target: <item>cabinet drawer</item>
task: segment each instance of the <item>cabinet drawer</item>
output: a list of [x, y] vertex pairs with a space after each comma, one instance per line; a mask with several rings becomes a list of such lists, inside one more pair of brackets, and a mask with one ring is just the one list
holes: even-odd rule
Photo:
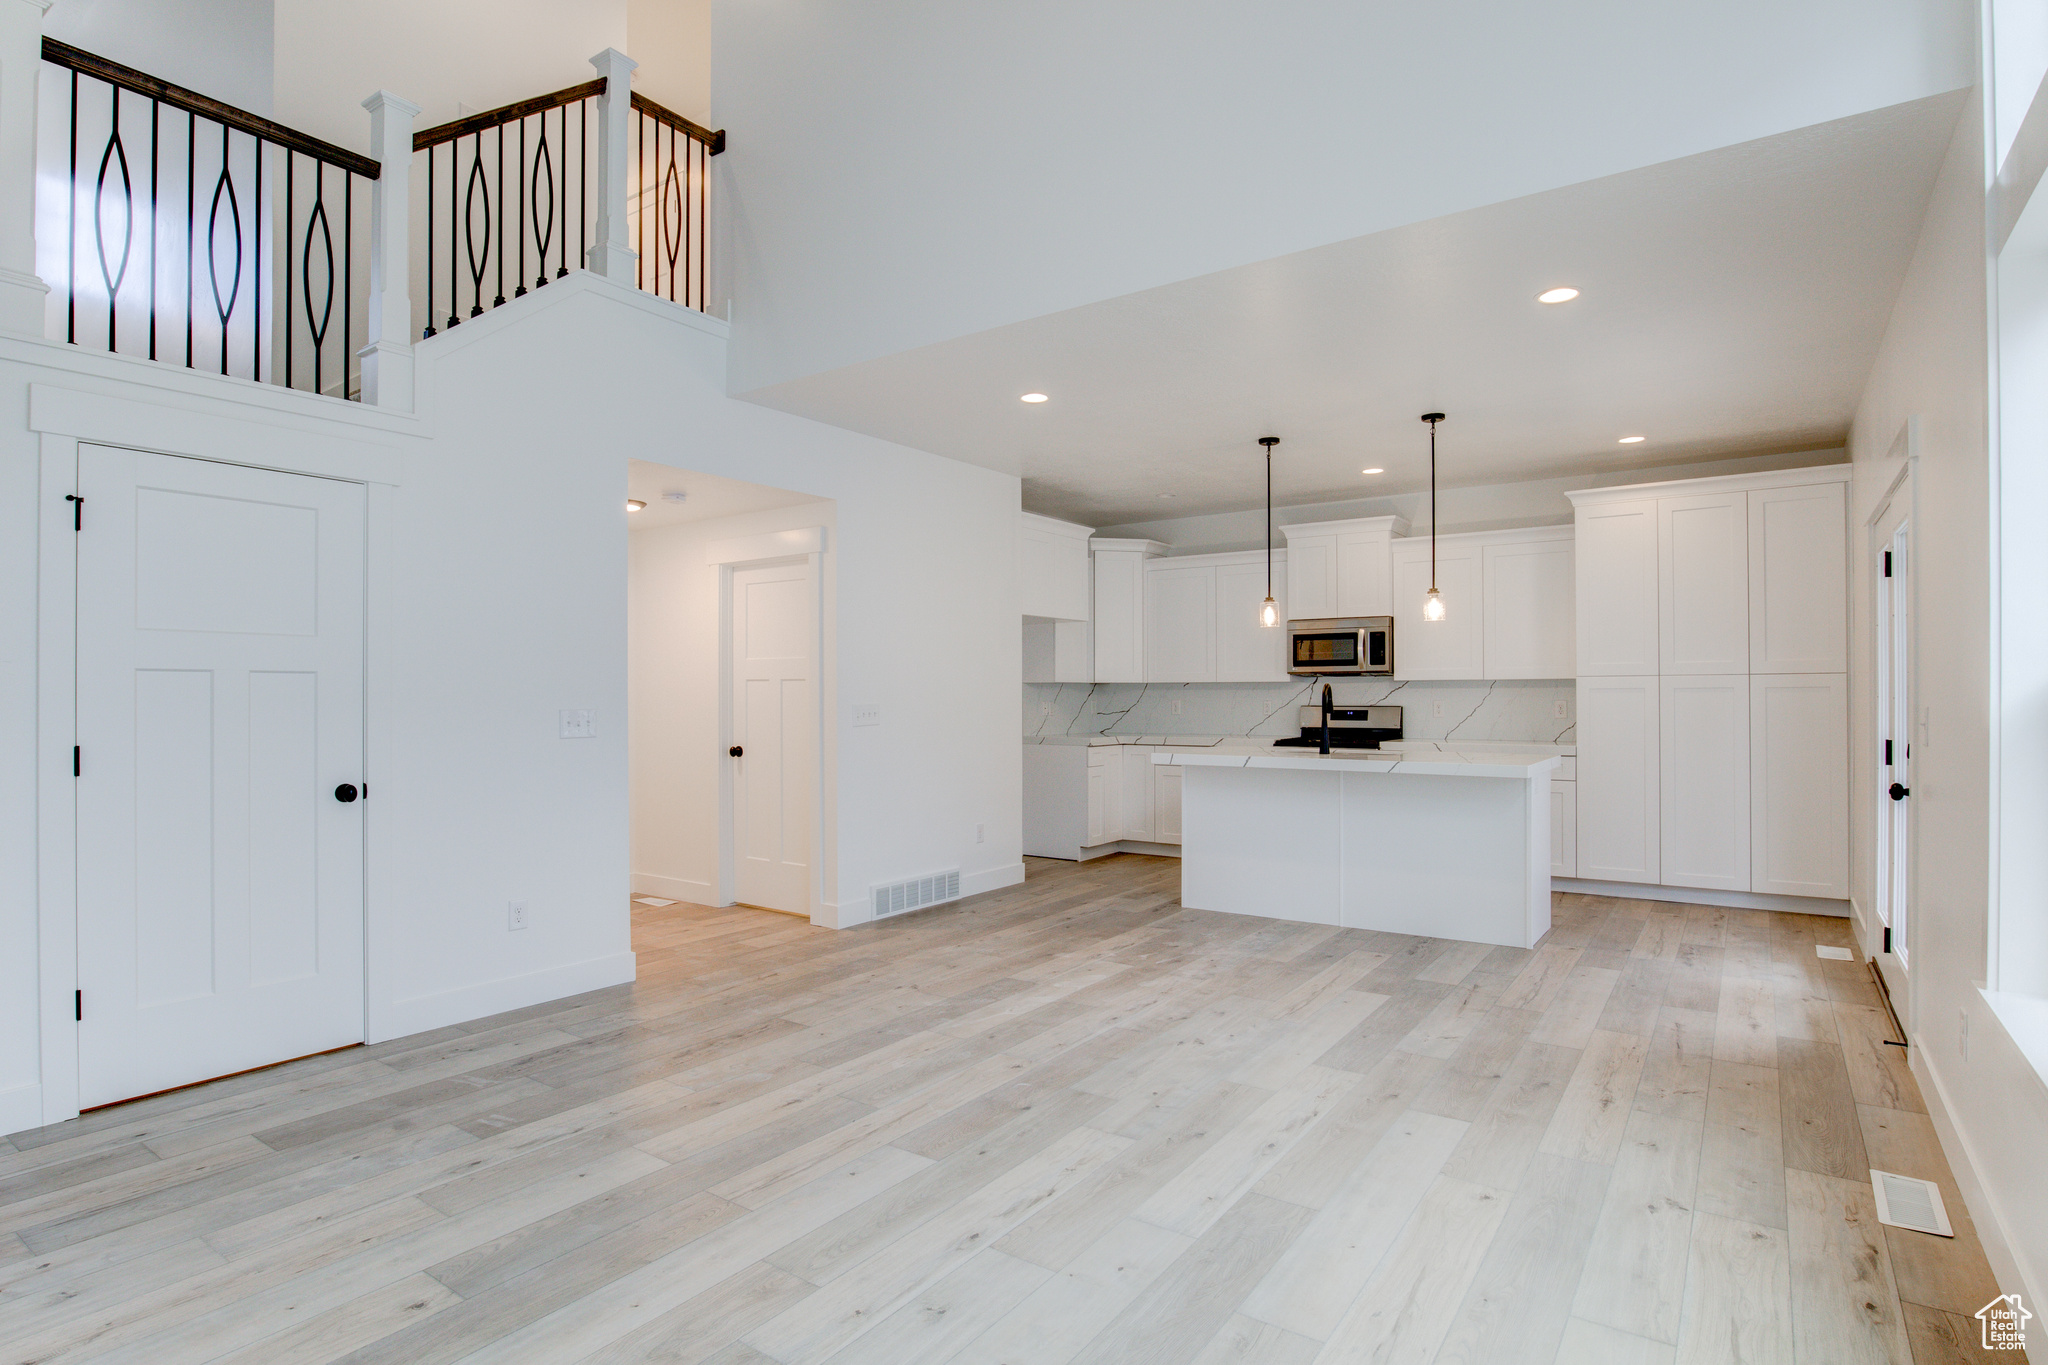
[[1119, 746], [1109, 745], [1094, 745], [1087, 748], [1087, 766], [1091, 768], [1105, 766], [1118, 751]]

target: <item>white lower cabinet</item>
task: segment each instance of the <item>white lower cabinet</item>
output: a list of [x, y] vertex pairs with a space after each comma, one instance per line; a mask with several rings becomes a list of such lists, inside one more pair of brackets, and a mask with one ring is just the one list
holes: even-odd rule
[[1086, 770], [1086, 806], [1087, 812], [1085, 845], [1092, 846], [1114, 839], [1111, 808], [1113, 799], [1110, 782], [1113, 770], [1105, 764], [1093, 762], [1092, 751], [1091, 761]]
[[1179, 845], [1182, 841], [1182, 769], [1174, 765], [1153, 766], [1153, 781], [1155, 842]]
[[1750, 690], [1747, 675], [1662, 676], [1660, 693], [1661, 747], [1660, 759], [1661, 881], [1667, 885], [1738, 891], [1750, 890]]
[[1751, 891], [1839, 899], [1848, 896], [1848, 822], [1846, 786], [1848, 727], [1846, 675], [1838, 674], [1758, 675], [1749, 678], [1749, 740], [1753, 785], [1750, 819]]
[[1120, 838], [1128, 840], [1150, 841], [1154, 839], [1154, 813], [1155, 809], [1152, 758], [1153, 749], [1145, 746], [1125, 746], [1120, 748], [1121, 769], [1120, 773], [1122, 818]]
[[1550, 786], [1551, 804], [1551, 834], [1552, 858], [1551, 875], [1555, 877], [1575, 877], [1577, 873], [1576, 782], [1553, 779]]
[[1576, 768], [1577, 808], [1577, 877], [1654, 884], [1661, 880], [1659, 677], [1581, 677], [1577, 685]]

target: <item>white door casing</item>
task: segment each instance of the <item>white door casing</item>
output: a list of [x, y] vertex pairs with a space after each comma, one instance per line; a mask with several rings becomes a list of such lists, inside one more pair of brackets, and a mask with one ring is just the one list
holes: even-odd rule
[[365, 489], [357, 483], [87, 444], [80, 447], [77, 618], [79, 1105], [88, 1108], [363, 1040], [363, 803], [337, 800], [339, 786], [363, 786]]
[[1876, 656], [1874, 705], [1879, 753], [1875, 771], [1878, 820], [1873, 897], [1881, 931], [1871, 954], [1885, 975], [1895, 1009], [1908, 1016], [1913, 919], [1911, 909], [1912, 798], [1892, 799], [1891, 787], [1911, 790], [1914, 701], [1914, 566], [1908, 493], [1902, 486], [1872, 520], [1870, 572], [1873, 584]]
[[732, 745], [742, 752], [732, 759], [735, 898], [742, 903], [803, 915], [811, 914], [814, 783], [817, 750], [815, 687], [815, 591], [810, 565], [802, 562], [734, 569], [731, 575]]

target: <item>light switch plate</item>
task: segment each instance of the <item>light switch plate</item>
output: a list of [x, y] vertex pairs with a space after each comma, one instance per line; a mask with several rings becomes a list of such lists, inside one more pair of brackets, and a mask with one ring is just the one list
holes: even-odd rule
[[563, 710], [559, 713], [560, 721], [559, 734], [561, 738], [589, 738], [595, 735], [593, 712], [586, 709]]
[[852, 726], [877, 726], [881, 724], [881, 708], [879, 704], [867, 704], [857, 703], [852, 705]]
[[1568, 718], [1568, 711], [1567, 704], [1564, 700], [1559, 700], [1554, 703], [1553, 711], [1555, 719], [1564, 719]]

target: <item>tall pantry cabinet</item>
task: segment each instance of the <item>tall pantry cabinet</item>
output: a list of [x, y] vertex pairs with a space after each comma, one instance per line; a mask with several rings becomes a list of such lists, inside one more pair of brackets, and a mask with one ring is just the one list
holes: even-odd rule
[[1590, 879], [1839, 899], [1848, 895], [1847, 535], [1845, 466], [1573, 492], [1576, 539], [1578, 876]]

